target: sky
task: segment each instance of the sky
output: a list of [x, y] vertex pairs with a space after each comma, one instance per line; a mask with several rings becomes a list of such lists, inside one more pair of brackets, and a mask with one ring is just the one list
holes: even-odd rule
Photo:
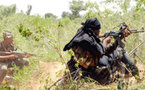
[[[24, 12], [25, 13], [27, 9], [27, 5], [32, 5], [31, 15], [35, 15], [40, 14], [38, 15], [44, 16], [46, 12], [47, 13], [53, 13], [55, 15], [59, 17], [61, 17], [62, 12], [65, 11], [69, 11], [70, 13], [69, 8], [69, 2], [73, 1], [71, 0], [0, 0], [0, 5], [4, 5], [8, 6], [9, 5], [16, 4], [17, 8], [17, 12], [20, 12], [22, 9]], [[102, 8], [103, 10], [103, 5], [100, 4], [101, 1], [105, 1], [103, 0], [90, 0], [89, 1], [94, 2], [96, 1], [99, 5], [101, 10]], [[85, 2], [86, 2], [89, 0], [82, 0]], [[107, 6], [108, 9], [110, 6]]]
[[[32, 5], [32, 8], [31, 15], [35, 15], [40, 14], [42, 16], [44, 16], [44, 14], [49, 12], [54, 14], [55, 15], [59, 17], [61, 17], [62, 12], [65, 11], [69, 11], [69, 2], [73, 0], [0, 0], [0, 5], [5, 5], [7, 6], [12, 4], [16, 4], [17, 8], [17, 12], [20, 12], [22, 9], [25, 13], [27, 9], [27, 5]], [[93, 2], [96, 0], [89, 0]], [[97, 2], [100, 1], [102, 0], [97, 0]], [[84, 2], [88, 0], [83, 0]]]

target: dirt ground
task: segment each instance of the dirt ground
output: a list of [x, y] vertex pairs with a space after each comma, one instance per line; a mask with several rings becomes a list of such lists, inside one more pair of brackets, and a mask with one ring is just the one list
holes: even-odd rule
[[[31, 77], [28, 84], [25, 86], [24, 87], [22, 90], [46, 90], [46, 88], [47, 88], [52, 85], [52, 84], [63, 76], [63, 73], [65, 69], [65, 65], [61, 65], [63, 64], [60, 62], [48, 62], [40, 61], [39, 64], [39, 68], [40, 66], [39, 70], [35, 71], [33, 75]], [[145, 76], [145, 65], [141, 63], [137, 62], [139, 63], [136, 64], [139, 70], [140, 77], [144, 80]], [[130, 77], [125, 80], [126, 81], [127, 81], [131, 84], [129, 85], [133, 85], [137, 83], [137, 81], [134, 77]]]
[[[41, 89], [40, 90], [45, 88], [45, 85], [49, 85], [46, 83], [46, 79], [49, 83], [52, 82], [52, 83], [57, 80], [63, 76], [62, 72], [65, 68], [64, 64], [63, 66], [61, 62], [46, 62], [40, 61], [40, 69], [41, 73], [40, 71], [39, 75], [35, 73], [32, 77], [30, 81], [26, 87], [25, 86], [25, 90], [37, 90]], [[140, 72], [140, 74], [139, 72], [141, 78], [145, 78], [142, 76], [145, 76], [145, 69], [144, 71], [145, 66], [144, 64], [138, 63], [136, 64]], [[137, 82], [134, 77], [131, 77], [126, 80], [130, 80], [128, 81], [131, 82], [132, 85], [136, 83], [137, 83]], [[60, 73], [57, 73], [58, 72]]]
[[24, 90], [44, 90], [45, 87], [48, 87], [48, 83], [52, 82], [50, 83], [53, 83], [54, 82], [63, 76], [63, 71], [65, 68], [64, 64], [63, 66], [61, 62], [46, 62], [40, 61], [39, 66], [40, 64], [40, 70], [36, 71], [36, 72], [32, 77], [29, 83], [25, 86]]

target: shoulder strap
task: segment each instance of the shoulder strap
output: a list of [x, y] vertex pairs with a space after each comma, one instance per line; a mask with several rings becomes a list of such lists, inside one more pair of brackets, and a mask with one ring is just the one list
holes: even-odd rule
[[0, 42], [1, 45], [0, 50], [2, 51], [6, 51], [6, 49], [3, 43], [4, 42]]

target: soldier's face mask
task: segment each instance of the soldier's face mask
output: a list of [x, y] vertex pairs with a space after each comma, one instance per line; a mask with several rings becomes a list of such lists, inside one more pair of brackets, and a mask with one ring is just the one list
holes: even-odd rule
[[93, 30], [96, 35], [99, 35], [100, 33], [100, 29], [95, 29], [97, 30]]

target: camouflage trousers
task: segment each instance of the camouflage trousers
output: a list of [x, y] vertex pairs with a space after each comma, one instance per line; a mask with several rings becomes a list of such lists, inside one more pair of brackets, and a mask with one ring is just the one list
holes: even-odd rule
[[7, 73], [8, 69], [9, 68], [10, 68], [14, 65], [18, 66], [20, 69], [25, 65], [28, 65], [29, 63], [29, 61], [27, 59], [23, 58], [24, 59], [19, 59], [11, 61], [1, 62], [0, 63], [0, 86], [2, 82]]
[[[83, 78], [88, 77], [94, 80], [103, 85], [110, 83], [109, 82], [110, 77], [110, 73], [108, 69], [109, 68], [103, 68], [105, 67], [100, 68], [92, 67], [91, 66], [87, 68], [87, 69], [79, 65], [77, 68], [75, 64], [77, 63], [76, 60], [74, 60], [73, 56], [70, 61], [69, 59], [68, 63], [67, 61], [68, 68], [70, 72], [70, 74], [73, 80], [77, 80]], [[80, 77], [80, 73], [81, 71], [82, 75]], [[79, 69], [81, 70], [78, 70]]]

